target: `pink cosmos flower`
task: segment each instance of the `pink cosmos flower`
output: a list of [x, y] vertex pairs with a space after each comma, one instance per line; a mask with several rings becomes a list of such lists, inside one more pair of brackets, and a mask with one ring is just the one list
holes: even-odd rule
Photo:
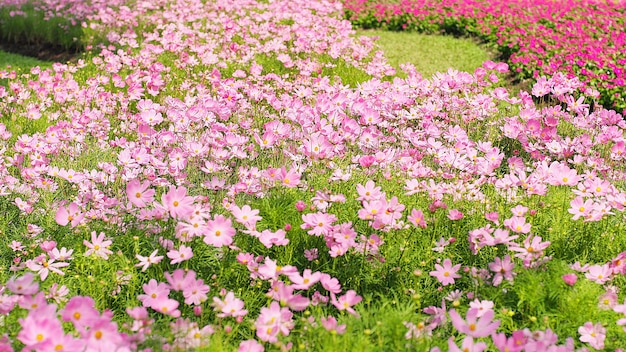
[[490, 212], [485, 214], [485, 218], [490, 221], [494, 223], [497, 227], [499, 224], [499, 219], [498, 221], [499, 215], [499, 213], [497, 212]]
[[471, 336], [466, 336], [463, 341], [460, 349], [455, 342], [453, 337], [450, 337], [448, 341], [448, 352], [480, 352], [484, 351], [487, 347], [486, 343], [480, 342], [475, 343]]
[[300, 183], [301, 174], [296, 172], [294, 169], [290, 169], [288, 172], [285, 167], [282, 167], [278, 174], [279, 180], [281, 181], [282, 185], [289, 188], [293, 188], [297, 187]]
[[310, 269], [304, 269], [302, 276], [297, 273], [290, 275], [290, 279], [293, 284], [293, 289], [306, 290], [316, 283], [321, 279], [322, 273], [318, 271], [314, 272]]
[[448, 214], [448, 218], [453, 221], [459, 220], [463, 218], [464, 216], [464, 214], [458, 210], [456, 209], [451, 209]]
[[281, 308], [278, 302], [274, 301], [267, 307], [262, 308], [260, 314], [255, 323], [257, 337], [263, 341], [273, 343], [278, 341], [278, 335], [288, 336], [291, 330], [295, 325], [292, 319], [293, 315], [288, 308]]
[[337, 299], [334, 293], [331, 293], [331, 303], [339, 310], [345, 310], [349, 313], [359, 318], [359, 315], [352, 307], [362, 301], [362, 297], [356, 294], [355, 290], [348, 290], [345, 295], [341, 296]]
[[286, 233], [284, 230], [280, 229], [274, 232], [266, 229], [258, 234], [258, 237], [260, 241], [266, 248], [270, 248], [274, 246], [284, 246], [289, 243], [289, 239], [286, 238]]
[[507, 338], [506, 334], [502, 333], [493, 333], [491, 337], [496, 348], [500, 351], [521, 352], [524, 348], [528, 339], [525, 335], [524, 331], [518, 330], [513, 332], [511, 337]]
[[64, 276], [64, 272], [59, 269], [69, 266], [69, 263], [65, 262], [57, 262], [53, 259], [48, 260], [44, 253], [33, 260], [28, 260], [25, 265], [31, 270], [36, 272], [40, 277], [41, 281], [43, 281], [47, 278], [49, 273], [53, 272], [59, 275]]
[[440, 283], [444, 286], [455, 283], [455, 279], [462, 277], [456, 273], [460, 268], [462, 264], [452, 265], [451, 259], [445, 259], [442, 266], [438, 264], [435, 264], [435, 271], [431, 271], [429, 274], [432, 276], [437, 278]]
[[177, 269], [172, 273], [165, 272], [164, 275], [168, 283], [170, 288], [176, 291], [182, 291], [192, 282], [196, 280], [196, 271], [190, 270]]
[[216, 315], [221, 318], [230, 317], [242, 317], [246, 315], [248, 311], [244, 309], [244, 301], [240, 299], [236, 298], [233, 292], [228, 292], [222, 300], [217, 297], [213, 297], [213, 302], [212, 304], [216, 312], [220, 312]]
[[142, 302], [143, 306], [147, 307], [151, 307], [163, 297], [168, 297], [170, 291], [170, 287], [166, 283], [162, 283], [158, 282], [154, 279], [152, 279], [147, 283], [142, 286], [145, 293], [137, 295], [137, 299]]
[[490, 270], [494, 272], [495, 274], [492, 280], [493, 286], [497, 286], [505, 279], [512, 283], [514, 274], [513, 270], [514, 266], [515, 266], [511, 259], [510, 255], [506, 255], [503, 259], [496, 257], [493, 262], [488, 264]]
[[91, 234], [91, 243], [86, 240], [83, 241], [83, 244], [89, 249], [83, 254], [86, 256], [95, 255], [104, 259], [107, 260], [109, 255], [113, 253], [112, 251], [108, 249], [112, 242], [111, 240], [107, 240], [104, 233], [102, 231], [96, 238], [96, 233], [94, 230]]
[[449, 313], [453, 326], [460, 332], [475, 338], [486, 337], [492, 334], [500, 324], [500, 321], [491, 322], [494, 316], [493, 310], [488, 310], [478, 319], [479, 310], [475, 308], [470, 308], [467, 313], [466, 318], [468, 320], [463, 320], [457, 312], [452, 308]]
[[66, 322], [71, 322], [78, 331], [82, 331], [89, 328], [97, 321], [100, 316], [99, 312], [95, 307], [95, 302], [90, 296], [73, 296], [68, 302], [61, 312], [62, 319]]
[[359, 196], [356, 200], [365, 201], [377, 200], [384, 196], [381, 191], [381, 187], [375, 185], [374, 181], [368, 180], [365, 185], [357, 184], [356, 188]]
[[63, 328], [60, 321], [54, 315], [50, 316], [46, 315], [41, 312], [36, 310], [31, 310], [25, 319], [19, 319], [21, 329], [17, 335], [17, 339], [25, 345], [28, 349], [35, 350], [44, 350], [47, 348], [51, 348], [51, 342], [54, 336], [60, 336], [64, 334]]
[[572, 273], [570, 273], [562, 276], [563, 281], [567, 284], [567, 285], [572, 286], [576, 283], [577, 279], [577, 275]]
[[320, 282], [326, 291], [337, 294], [341, 292], [341, 284], [340, 284], [338, 279], [332, 277], [328, 274], [324, 273], [323, 272], [320, 278]]
[[86, 350], [91, 351], [105, 352], [112, 351], [116, 351], [124, 347], [128, 348], [126, 340], [118, 331], [117, 327], [117, 323], [111, 321], [110, 317], [103, 316], [94, 322], [90, 329], [83, 332], [82, 335], [82, 340], [86, 342]]
[[337, 221], [335, 214], [330, 214], [318, 212], [318, 213], [303, 214], [302, 217], [303, 223], [301, 226], [302, 229], [311, 229], [307, 233], [311, 235], [320, 236], [324, 235], [328, 235], [332, 227], [333, 222]]
[[308, 307], [310, 302], [309, 299], [299, 294], [295, 295], [293, 293], [294, 289], [293, 285], [286, 285], [281, 281], [274, 281], [271, 288], [267, 295], [275, 300], [280, 302], [281, 306], [285, 306], [294, 311], [303, 311]]
[[259, 343], [255, 340], [245, 340], [240, 343], [238, 350], [238, 352], [264, 352], [264, 349], [263, 345]]
[[582, 326], [578, 328], [579, 335], [581, 333], [580, 341], [588, 343], [592, 347], [598, 350], [604, 349], [604, 343], [606, 336], [606, 330], [601, 323], [596, 323], [595, 325], [591, 322], [587, 322]]
[[193, 257], [193, 253], [192, 248], [184, 245], [181, 245], [179, 249], [177, 250], [173, 249], [167, 252], [167, 257], [171, 259], [170, 264], [174, 265], [182, 262], [188, 260]]
[[32, 273], [28, 272], [23, 275], [24, 276], [18, 277], [12, 276], [6, 283], [6, 287], [13, 293], [17, 295], [32, 295], [36, 294], [39, 290], [39, 284], [34, 280], [36, 276]]
[[214, 247], [220, 248], [223, 246], [230, 246], [233, 242], [233, 236], [235, 235], [236, 231], [232, 225], [232, 221], [221, 214], [215, 215], [214, 220], [207, 221], [206, 226], [206, 232], [204, 238], [204, 242], [209, 245], [216, 246]]
[[55, 217], [56, 223], [62, 226], [66, 226], [69, 223], [71, 227], [75, 227], [84, 219], [84, 214], [80, 210], [77, 203], [71, 202], [68, 207], [60, 206], [57, 211]]
[[134, 266], [137, 267], [141, 267], [142, 269], [142, 273], [146, 271], [150, 265], [160, 263], [161, 261], [164, 257], [162, 256], [157, 256], [158, 250], [154, 250], [150, 255], [146, 257], [138, 254], [137, 253], [136, 257], [140, 262]]
[[331, 332], [335, 332], [335, 333], [340, 335], [346, 332], [346, 324], [338, 325], [336, 318], [332, 316], [327, 317], [329, 318], [322, 317], [320, 318], [322, 325], [327, 331]]
[[187, 191], [186, 187], [182, 186], [177, 188], [171, 185], [167, 193], [163, 194], [161, 199], [163, 204], [168, 210], [170, 214], [173, 218], [182, 219], [186, 219], [192, 214], [193, 210], [194, 197], [187, 196]]
[[313, 248], [311, 249], [305, 249], [304, 251], [304, 255], [307, 260], [312, 261], [318, 258], [319, 253], [317, 248]]
[[155, 190], [149, 189], [151, 182], [149, 181], [145, 181], [141, 184], [136, 178], [128, 183], [126, 187], [126, 191], [127, 197], [130, 202], [137, 207], [142, 208], [154, 200]]
[[469, 303], [470, 309], [477, 309], [478, 311], [477, 317], [479, 318], [483, 316], [487, 311], [493, 311], [494, 307], [494, 305], [493, 301], [485, 300], [480, 301], [476, 298], [475, 300]]
[[575, 199], [570, 202], [570, 207], [568, 210], [569, 213], [573, 215], [572, 220], [577, 220], [581, 217], [585, 218], [589, 216], [594, 207], [594, 202], [590, 199], [584, 200], [584, 198], [578, 195]]
[[530, 232], [531, 228], [531, 224], [530, 223], [526, 223], [526, 219], [524, 217], [516, 216], [511, 217], [513, 218], [506, 219], [503, 221], [504, 225], [512, 231], [518, 233], [522, 233], [526, 234]]
[[609, 262], [601, 266], [599, 265], [594, 265], [590, 266], [585, 276], [586, 278], [599, 284], [603, 284], [608, 281], [612, 278], [612, 271]]
[[412, 209], [410, 216], [408, 217], [408, 221], [412, 223], [414, 226], [418, 227], [418, 226], [424, 229], [428, 226], [424, 218], [424, 213], [420, 210]]
[[196, 280], [191, 280], [190, 283], [185, 286], [182, 292], [184, 299], [185, 297], [184, 303], [188, 305], [199, 305], [203, 302], [207, 300], [207, 294], [211, 288], [207, 285], [206, 285], [202, 279], [198, 279]]
[[253, 229], [258, 221], [262, 219], [259, 215], [259, 209], [253, 209], [247, 204], [240, 208], [236, 205], [233, 204], [230, 209], [231, 212], [235, 218], [235, 221], [245, 226], [249, 229]]

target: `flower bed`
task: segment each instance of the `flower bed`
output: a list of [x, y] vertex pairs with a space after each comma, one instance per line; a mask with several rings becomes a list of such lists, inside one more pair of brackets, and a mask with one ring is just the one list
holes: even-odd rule
[[600, 92], [600, 101], [605, 107], [623, 111], [626, 107], [626, 53], [623, 49], [626, 43], [626, 1], [540, 1], [520, 0], [512, 1], [410, 0], [397, 2], [357, 0], [346, 0], [344, 4], [348, 18], [356, 25], [368, 27], [384, 27], [437, 33], [443, 31], [451, 34], [474, 35], [493, 45], [508, 61], [514, 73], [522, 79], [550, 76], [558, 72], [566, 73], [570, 77], [577, 77], [588, 87]]
[[[576, 99], [583, 84], [560, 73], [539, 81], [531, 91], [512, 96], [499, 83], [509, 66], [488, 61], [473, 73], [449, 71], [424, 80], [411, 65], [402, 65], [407, 78], [398, 78], [369, 38], [356, 38], [338, 3], [287, 0], [267, 2], [177, 0], [139, 3], [88, 23], [90, 28], [104, 31], [110, 43], [75, 64], [54, 64], [52, 69], [0, 73], [0, 180], [0, 332], [0, 350], [46, 351], [211, 350], [462, 350], [508, 349], [573, 351], [580, 348], [613, 349], [626, 345], [624, 295], [626, 261], [624, 229], [625, 123], [620, 115]], [[547, 98], [558, 103], [536, 106], [532, 97]]]

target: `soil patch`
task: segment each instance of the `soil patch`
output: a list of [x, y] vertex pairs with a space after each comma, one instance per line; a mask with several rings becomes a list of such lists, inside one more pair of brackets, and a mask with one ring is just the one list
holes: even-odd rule
[[75, 62], [80, 58], [81, 53], [75, 49], [67, 49], [61, 46], [49, 44], [50, 43], [16, 43], [0, 42], [0, 50], [21, 55], [35, 58], [44, 61], [67, 63], [68, 62]]

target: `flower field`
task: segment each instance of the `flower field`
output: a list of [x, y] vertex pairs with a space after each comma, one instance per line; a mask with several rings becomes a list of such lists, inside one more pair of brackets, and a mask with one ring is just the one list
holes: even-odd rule
[[[387, 62], [370, 37], [356, 37], [341, 2], [295, 0], [249, 1], [152, 0], [136, 2], [71, 2], [54, 12], [77, 20], [86, 53], [76, 64], [54, 63], [51, 68], [0, 70], [0, 351], [396, 351], [556, 351], [617, 350], [626, 346], [626, 243], [624, 213], [626, 206], [626, 125], [620, 113], [604, 109], [585, 81], [557, 70], [537, 80], [531, 91], [513, 96], [503, 84], [509, 65], [487, 61], [472, 73], [450, 70], [425, 79], [409, 64], [402, 65], [404, 79]], [[31, 11], [52, 11], [48, 2], [36, 2]]]
[[500, 0], [496, 1], [436, 0], [410, 0], [396, 1], [344, 0], [347, 15], [356, 24], [368, 27], [384, 27], [397, 30], [402, 29], [433, 33], [444, 32], [455, 34], [476, 36], [489, 43], [502, 55], [507, 58], [512, 70], [519, 79], [537, 79], [542, 76], [551, 76], [561, 71], [570, 77], [578, 77], [592, 96], [595, 89], [600, 95], [599, 102], [608, 108], [626, 111], [626, 50], [626, 1], [610, 1]]

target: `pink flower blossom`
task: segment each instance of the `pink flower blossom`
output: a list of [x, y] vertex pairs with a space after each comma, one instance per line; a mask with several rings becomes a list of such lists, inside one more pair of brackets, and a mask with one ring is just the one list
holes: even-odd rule
[[86, 256], [94, 255], [102, 258], [107, 260], [109, 255], [113, 253], [112, 251], [108, 249], [113, 242], [110, 240], [106, 239], [106, 235], [102, 232], [96, 237], [96, 232], [92, 230], [91, 235], [91, 242], [84, 240], [83, 243], [88, 249], [84, 254]]
[[578, 333], [581, 334], [580, 341], [587, 343], [592, 347], [598, 350], [604, 349], [604, 343], [606, 336], [606, 330], [601, 323], [596, 323], [595, 325], [591, 322], [586, 322], [584, 325], [578, 328]]
[[444, 259], [443, 265], [435, 264], [435, 270], [430, 272], [430, 275], [434, 277], [444, 286], [455, 283], [455, 279], [462, 277], [457, 273], [461, 266], [461, 263], [453, 266], [450, 259]]
[[173, 186], [170, 186], [169, 191], [163, 194], [161, 199], [163, 204], [169, 212], [170, 216], [174, 218], [181, 219], [186, 219], [192, 214], [193, 210], [194, 197], [187, 196], [187, 188], [182, 186], [177, 188]]
[[466, 320], [463, 320], [457, 312], [452, 308], [449, 313], [453, 326], [460, 332], [476, 338], [489, 336], [495, 331], [500, 324], [500, 321], [492, 322], [494, 315], [493, 310], [487, 310], [480, 318], [478, 317], [479, 311], [477, 308], [470, 308], [467, 313]]
[[563, 281], [567, 284], [567, 285], [572, 286], [576, 283], [577, 279], [577, 275], [572, 273], [570, 273], [562, 276]]
[[448, 218], [453, 221], [459, 220], [463, 218], [464, 216], [464, 214], [458, 210], [456, 209], [451, 209], [448, 214]]
[[514, 264], [508, 254], [502, 259], [496, 257], [493, 262], [488, 264], [490, 270], [494, 272], [495, 274], [492, 280], [493, 286], [497, 286], [505, 279], [512, 283], [515, 273], [513, 272]]
[[155, 190], [151, 189], [148, 189], [150, 185], [150, 181], [145, 181], [141, 184], [136, 178], [128, 183], [126, 187], [126, 191], [127, 197], [130, 202], [137, 207], [142, 208], [146, 206], [154, 200]]
[[154, 250], [150, 255], [146, 257], [138, 254], [137, 253], [136, 257], [140, 262], [134, 266], [138, 267], [142, 267], [142, 272], [144, 272], [153, 264], [157, 264], [161, 262], [161, 260], [165, 257], [161, 256], [157, 256], [158, 250]]
[[84, 214], [81, 212], [76, 203], [71, 202], [68, 207], [60, 206], [57, 210], [55, 217], [56, 222], [61, 226], [65, 226], [69, 223], [71, 227], [75, 227], [84, 219]]
[[355, 290], [349, 290], [345, 294], [341, 296], [337, 299], [334, 293], [331, 293], [331, 302], [337, 309], [341, 310], [345, 310], [349, 313], [357, 317], [360, 316], [352, 307], [362, 301], [362, 297], [356, 294]]
[[182, 244], [178, 250], [174, 249], [171, 250], [166, 253], [167, 257], [171, 259], [170, 264], [174, 265], [190, 259], [193, 257], [193, 253], [192, 248], [184, 245], [183, 246]]

